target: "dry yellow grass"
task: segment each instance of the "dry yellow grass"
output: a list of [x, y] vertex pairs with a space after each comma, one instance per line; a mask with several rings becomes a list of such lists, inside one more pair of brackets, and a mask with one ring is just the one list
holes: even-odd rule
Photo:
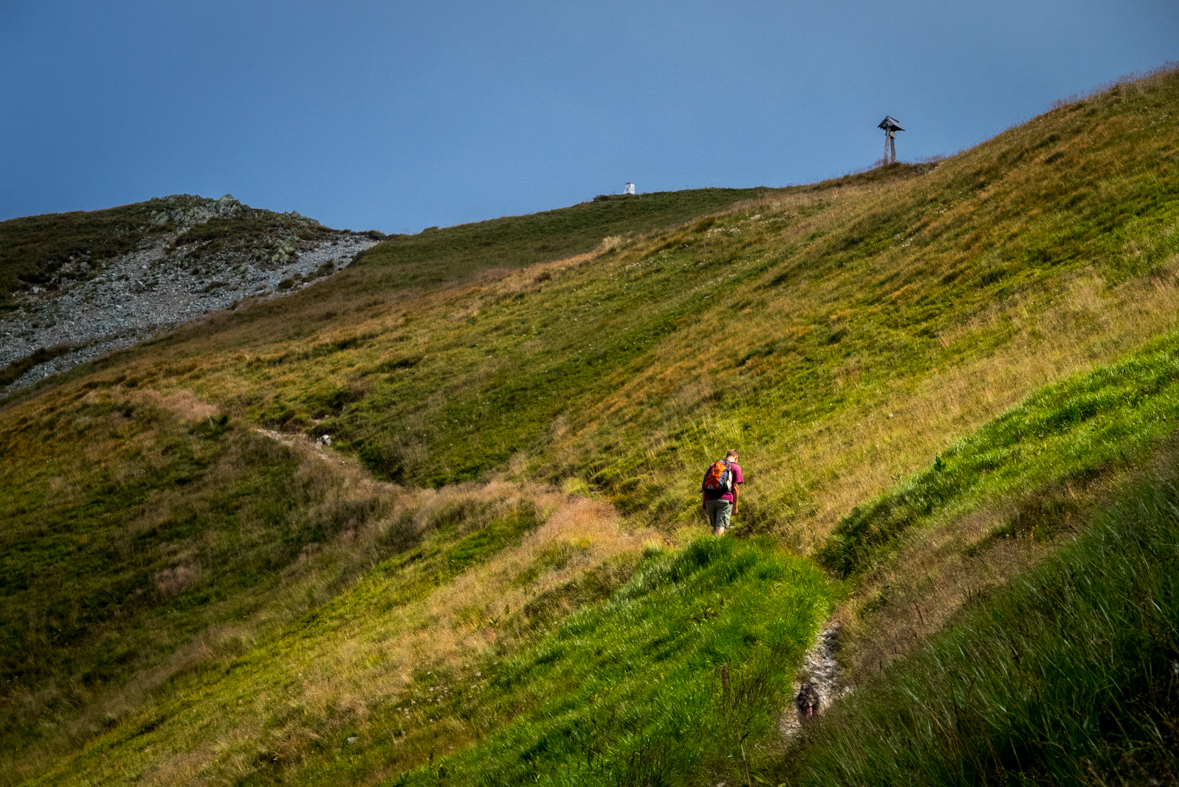
[[[181, 759], [157, 759], [145, 781], [150, 784], [171, 785], [198, 783], [215, 773], [226, 779], [245, 772], [261, 741], [267, 750], [288, 758], [322, 733], [302, 725], [300, 719], [329, 720], [329, 728], [347, 727], [359, 735], [369, 735], [370, 707], [375, 701], [386, 715], [395, 706], [410, 739], [429, 737], [436, 724], [447, 727], [443, 737], [452, 747], [469, 743], [482, 733], [477, 724], [453, 719], [433, 719], [418, 702], [423, 687], [414, 681], [434, 674], [479, 681], [473, 667], [510, 631], [512, 616], [531, 600], [625, 554], [635, 554], [643, 548], [644, 534], [623, 532], [617, 513], [601, 502], [568, 497], [549, 490], [494, 483], [421, 494], [415, 517], [427, 522], [430, 512], [462, 498], [506, 504], [523, 493], [551, 512], [542, 526], [516, 547], [507, 550], [415, 603], [379, 614], [362, 614], [345, 622], [345, 635], [313, 648], [283, 647], [266, 663], [266, 678], [242, 684], [242, 706], [216, 711], [217, 695], [192, 710], [204, 723], [195, 729], [172, 721], [162, 736], [168, 746], [186, 753]], [[569, 561], [540, 573], [532, 583], [520, 584], [519, 575], [554, 548], [568, 554]], [[417, 762], [389, 762], [393, 773]], [[379, 588], [365, 588], [365, 594], [380, 594]], [[333, 548], [348, 549], [348, 538]], [[276, 725], [274, 718], [290, 719]], [[298, 708], [293, 716], [284, 709]]]
[[[364, 735], [370, 704], [396, 706], [408, 690], [421, 691], [414, 679], [433, 673], [469, 676], [491, 650], [526, 636], [519, 614], [528, 603], [593, 570], [627, 572], [625, 556], [635, 559], [652, 535], [643, 531], [629, 532], [609, 503], [569, 495], [547, 487], [503, 481], [414, 490], [376, 481], [357, 463], [298, 435], [264, 431], [265, 438], [279, 443], [299, 457], [293, 482], [319, 491], [309, 517], [327, 520], [351, 504], [380, 501], [384, 516], [349, 521], [336, 538], [309, 548], [285, 570], [281, 583], [258, 610], [247, 619], [208, 627], [162, 662], [104, 689], [71, 690], [85, 708], [32, 748], [4, 760], [13, 773], [33, 774], [52, 766], [59, 749], [76, 746], [102, 728], [132, 716], [154, 715], [164, 686], [195, 688], [210, 681], [229, 681], [228, 693], [241, 698], [240, 707], [221, 708], [217, 694], [171, 719], [144, 753], [142, 781], [149, 784], [212, 784], [248, 772], [262, 740], [269, 749], [290, 756], [325, 730], [348, 724]], [[485, 507], [486, 518], [506, 514], [524, 505], [535, 506], [542, 524], [520, 542], [411, 603], [390, 608], [359, 604], [362, 614], [347, 617], [345, 636], [317, 640], [313, 647], [303, 647], [301, 634], [281, 635], [312, 606], [340, 591], [331, 589], [342, 569], [379, 553], [378, 543], [407, 520], [416, 538], [429, 539], [437, 518], [457, 506]], [[217, 413], [185, 390], [168, 396], [142, 389], [85, 395], [91, 405], [110, 397], [164, 408], [185, 424]], [[187, 553], [180, 553], [173, 566], [154, 575], [153, 582], [164, 595], [174, 595], [200, 579], [201, 566]], [[153, 498], [127, 526], [128, 537], [157, 528], [167, 518], [174, 493], [165, 492]], [[370, 577], [323, 607], [327, 612], [350, 604], [349, 593], [376, 600], [405, 579], [405, 572], [394, 572], [383, 580]], [[59, 701], [64, 687], [49, 685], [36, 692], [18, 691], [14, 698], [32, 718]], [[236, 655], [262, 649], [266, 663], [243, 669], [245, 677], [218, 679], [220, 664], [232, 663]], [[241, 469], [232, 455], [210, 469], [209, 484], [229, 484]], [[433, 735], [430, 717], [417, 714], [410, 735]], [[457, 743], [479, 736], [481, 729], [448, 729], [447, 738]], [[159, 454], [149, 431], [138, 446], [151, 462]], [[91, 774], [100, 780], [123, 781], [126, 773]], [[318, 720], [319, 734], [301, 723], [304, 718]], [[105, 418], [112, 424], [126, 418], [118, 411]], [[112, 445], [98, 441], [109, 462]]]
[[[1086, 270], [1064, 277], [1051, 288], [994, 303], [977, 316], [948, 328], [939, 339], [948, 349], [993, 343], [995, 334], [1006, 334], [1006, 340], [993, 352], [956, 364], [939, 367], [918, 379], [904, 379], [868, 394], [863, 404], [810, 424], [783, 423], [776, 443], [747, 450], [744, 455], [758, 482], [747, 489], [747, 501], [756, 505], [761, 498], [782, 499], [792, 487], [803, 487], [811, 504], [792, 511], [785, 537], [805, 552], [821, 541], [852, 507], [882, 492], [899, 478], [932, 461], [939, 450], [972, 431], [1041, 386], [1112, 361], [1154, 337], [1178, 327], [1179, 302], [1174, 257], [1151, 275], [1148, 288], [1141, 279], [1111, 285]], [[722, 330], [726, 314], [707, 314], [688, 336], [677, 335], [655, 350], [656, 364], [621, 383], [618, 392], [578, 416], [579, 430], [565, 420], [554, 442], [558, 457], [576, 454], [576, 445], [591, 441], [601, 422], [634, 412], [636, 403], [659, 402], [661, 421], [674, 422], [700, 413], [699, 428], [715, 446], [742, 442], [743, 425], [725, 411], [723, 374], [713, 371], [729, 364], [731, 348], [701, 346], [698, 338]], [[881, 186], [846, 189], [831, 197], [827, 210], [792, 227], [775, 241], [783, 246], [814, 232], [834, 215], [860, 216], [904, 197], [903, 191], [925, 188], [922, 180]], [[780, 293], [773, 311], [756, 311], [738, 320], [738, 334], [774, 338], [798, 338], [812, 329], [795, 318], [815, 309], [815, 292]], [[801, 204], [815, 204], [816, 195], [763, 201], [758, 224], [769, 224]], [[854, 356], [833, 379], [834, 387], [855, 386], [859, 374]], [[1127, 242], [1127, 254], [1137, 254], [1153, 240], [1145, 235]], [[667, 440], [655, 423], [649, 439], [655, 454]], [[706, 457], [693, 455], [680, 468], [685, 475]], [[701, 406], [717, 393], [718, 405]], [[845, 314], [832, 313], [833, 322], [847, 319]], [[912, 264], [898, 257], [896, 265]]]

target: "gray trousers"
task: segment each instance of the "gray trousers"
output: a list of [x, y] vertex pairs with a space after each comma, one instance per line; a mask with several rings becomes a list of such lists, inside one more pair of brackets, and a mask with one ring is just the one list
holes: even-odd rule
[[714, 529], [719, 528], [729, 529], [730, 525], [731, 515], [733, 505], [729, 500], [718, 499], [705, 501], [705, 507], [710, 523]]

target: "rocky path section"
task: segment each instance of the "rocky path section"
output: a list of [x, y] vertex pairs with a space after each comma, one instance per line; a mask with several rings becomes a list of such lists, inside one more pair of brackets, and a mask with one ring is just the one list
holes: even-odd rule
[[[17, 309], [0, 313], [0, 368], [21, 372], [5, 386], [0, 378], [0, 394], [16, 390], [215, 311], [231, 309], [247, 298], [272, 298], [291, 293], [352, 263], [358, 254], [379, 242], [381, 234], [331, 230], [297, 214], [278, 214], [254, 210], [227, 195], [219, 200], [207, 200], [172, 211], [160, 210], [154, 221], [175, 228], [146, 238], [135, 251], [93, 267], [84, 256], [71, 263], [76, 275], [62, 275], [48, 286], [34, 286], [16, 295]], [[207, 239], [193, 229], [220, 219], [217, 238]]]

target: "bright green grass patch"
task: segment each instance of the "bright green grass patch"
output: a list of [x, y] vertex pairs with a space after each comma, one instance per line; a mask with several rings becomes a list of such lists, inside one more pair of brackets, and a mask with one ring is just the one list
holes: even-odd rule
[[[531, 650], [493, 669], [493, 677], [477, 694], [461, 696], [444, 712], [463, 718], [474, 704], [511, 723], [473, 747], [387, 784], [432, 784], [441, 776], [456, 784], [594, 784], [679, 782], [696, 770], [707, 768], [733, 777], [743, 755], [772, 730], [777, 711], [787, 704], [791, 679], [802, 655], [830, 609], [834, 588], [806, 561], [786, 555], [768, 542], [702, 539], [676, 555], [657, 559], [603, 605], [587, 608], [563, 621], [554, 633]], [[327, 771], [308, 773], [307, 779], [342, 778], [353, 762], [345, 757]]]
[[951, 515], [959, 515], [984, 500], [1010, 496], [1018, 497], [1058, 482], [1083, 483], [1115, 464], [1134, 463], [1179, 424], [1179, 336], [1173, 335], [1156, 342], [1122, 362], [1044, 388], [974, 434], [949, 447], [930, 466], [871, 503], [854, 508], [839, 524], [817, 556], [822, 563], [845, 577], [865, 567], [879, 551], [896, 542], [905, 531]]
[[[654, 552], [631, 579], [601, 604], [592, 589], [578, 612], [561, 620], [541, 620], [541, 627], [469, 664], [436, 665], [393, 695], [365, 695], [363, 717], [355, 713], [355, 698], [322, 708], [300, 692], [303, 671], [314, 669], [315, 654], [394, 637], [412, 623], [386, 602], [397, 584], [434, 571], [420, 559], [386, 577], [382, 566], [321, 609], [291, 624], [285, 632], [217, 668], [179, 681], [174, 690], [39, 777], [46, 783], [79, 783], [86, 774], [144, 774], [151, 765], [142, 754], [161, 746], [189, 746], [225, 735], [225, 756], [208, 773], [232, 774], [238, 784], [330, 784], [385, 779], [386, 783], [432, 784], [441, 776], [455, 783], [613, 784], [653, 773], [675, 782], [700, 768], [727, 775], [750, 759], [772, 731], [777, 712], [789, 704], [789, 685], [803, 653], [830, 610], [836, 590], [810, 562], [786, 554], [767, 540], [703, 539], [674, 556]], [[470, 549], [469, 537], [445, 537], [446, 525], [429, 537], [429, 550], [453, 555]], [[261, 723], [259, 740], [230, 736], [222, 731]], [[356, 676], [339, 676], [343, 688]]]
[[1169, 468], [1124, 494], [1076, 544], [939, 636], [923, 651], [892, 666], [875, 682], [841, 703], [792, 760], [782, 766], [780, 778], [794, 784], [836, 785], [1117, 784], [1171, 784], [1179, 767], [1179, 577], [1179, 481], [1172, 456]]

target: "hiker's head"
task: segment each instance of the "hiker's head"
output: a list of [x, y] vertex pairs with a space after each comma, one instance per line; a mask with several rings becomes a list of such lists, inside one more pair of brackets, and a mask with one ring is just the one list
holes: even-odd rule
[[739, 457], [739, 453], [737, 449], [730, 449], [727, 453], [725, 459], [731, 461], [738, 461]]

